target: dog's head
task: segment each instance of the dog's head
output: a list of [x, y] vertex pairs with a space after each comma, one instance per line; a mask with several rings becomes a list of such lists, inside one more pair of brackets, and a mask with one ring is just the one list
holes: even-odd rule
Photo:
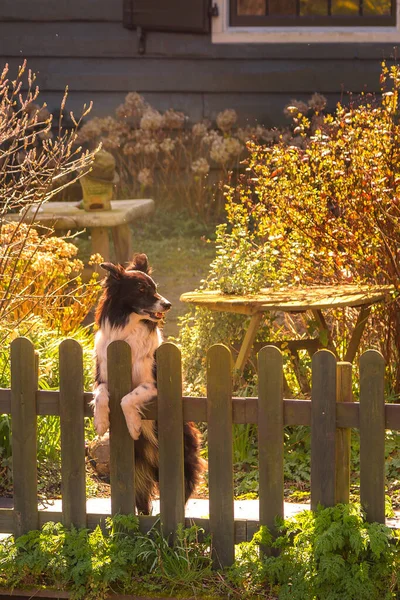
[[157, 323], [162, 319], [171, 306], [169, 301], [157, 293], [157, 287], [150, 275], [151, 271], [146, 254], [137, 254], [126, 268], [119, 264], [115, 265], [109, 262], [102, 263], [101, 267], [108, 272], [103, 284], [105, 289], [100, 305], [98, 317], [100, 321], [104, 318], [108, 318], [112, 324], [120, 325], [126, 323], [132, 313], [139, 315], [142, 319]]

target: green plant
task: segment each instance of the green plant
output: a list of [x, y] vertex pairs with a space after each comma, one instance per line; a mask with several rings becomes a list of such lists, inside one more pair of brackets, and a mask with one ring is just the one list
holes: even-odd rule
[[211, 562], [208, 540], [200, 542], [198, 528], [179, 529], [172, 545], [161, 535], [158, 523], [146, 534], [140, 533], [138, 519], [133, 516], [119, 516], [106, 520], [104, 533], [98, 526], [92, 533], [87, 530], [67, 529], [60, 524], [48, 523], [39, 531], [33, 531], [17, 539], [10, 538], [0, 543], [0, 587], [41, 586], [52, 587], [58, 590], [71, 589], [72, 597], [99, 600], [106, 597], [111, 590], [127, 593], [157, 592], [167, 590], [183, 593], [200, 592], [204, 578], [211, 577]]
[[264, 577], [273, 585], [279, 585], [279, 600], [290, 598], [295, 600], [385, 600], [397, 598], [400, 590], [398, 576], [400, 564], [399, 536], [384, 525], [366, 522], [360, 507], [355, 505], [338, 505], [334, 508], [318, 509], [315, 513], [306, 511], [280, 525], [280, 534], [274, 543], [264, 538], [262, 533], [255, 538], [255, 542], [279, 549], [279, 556], [265, 558], [264, 563]]
[[[13, 80], [8, 79], [8, 65], [0, 75], [0, 314], [3, 332], [12, 331], [33, 314], [41, 315], [44, 320], [65, 332], [74, 329], [86, 313], [99, 292], [96, 277], [84, 285], [79, 277], [84, 265], [75, 258], [75, 246], [52, 236], [52, 228], [48, 227], [46, 233], [38, 234], [34, 227], [35, 218], [42, 205], [89, 170], [94, 153], [82, 151], [76, 144], [79, 122], [73, 118], [74, 127], [70, 131], [62, 129], [62, 115], [58, 125], [58, 135], [54, 136], [52, 130], [53, 120], [45, 105], [37, 106], [39, 91], [35, 84], [35, 76], [26, 67], [25, 62]], [[65, 108], [66, 94], [61, 104], [61, 116]], [[17, 213], [19, 218], [10, 223], [11, 216], [15, 219]], [[27, 86], [27, 92], [22, 92], [23, 86]]]
[[[278, 536], [274, 541], [267, 528], [261, 528], [252, 541], [236, 545], [235, 564], [226, 570], [212, 571], [210, 540], [195, 525], [189, 529], [179, 529], [172, 544], [161, 534], [158, 521], [146, 535], [140, 532], [138, 519], [132, 515], [126, 516], [119, 515], [106, 519], [104, 531], [99, 526], [93, 531], [64, 528], [61, 524], [48, 523], [39, 531], [33, 531], [15, 540], [11, 537], [0, 542], [0, 587], [47, 588], [70, 591], [72, 598], [105, 599], [110, 591], [119, 594], [159, 595], [215, 599], [278, 600], [387, 600], [398, 598], [400, 555], [399, 535], [383, 525], [366, 522], [358, 505], [339, 505], [333, 508], [306, 511], [278, 525]], [[260, 553], [260, 543], [267, 554]]]
[[[0, 336], [6, 340], [0, 351], [0, 388], [10, 388], [10, 359], [9, 342], [17, 336], [29, 337], [38, 353], [39, 363], [39, 372], [38, 385], [39, 389], [54, 390], [59, 389], [59, 346], [64, 338], [55, 328], [49, 328], [39, 317], [23, 321], [18, 329], [6, 335], [0, 327]], [[38, 416], [37, 425], [38, 466], [40, 475], [40, 492], [47, 496], [52, 494], [59, 495], [60, 481], [60, 427], [59, 416]], [[12, 450], [11, 446], [12, 432], [12, 423], [10, 415], [0, 415], [0, 486], [9, 493], [11, 484], [11, 464]], [[93, 383], [93, 335], [91, 329], [80, 327], [68, 336], [78, 341], [83, 350], [84, 390], [91, 390]], [[95, 435], [92, 419], [86, 419], [85, 436], [88, 440], [93, 439]]]

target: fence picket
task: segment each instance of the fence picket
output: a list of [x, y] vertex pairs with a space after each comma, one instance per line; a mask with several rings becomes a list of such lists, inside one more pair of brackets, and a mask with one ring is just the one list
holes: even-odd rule
[[134, 512], [135, 502], [134, 461], [134, 442], [129, 433], [120, 403], [122, 398], [132, 390], [131, 355], [130, 345], [123, 341], [114, 341], [107, 348], [108, 382], [110, 409], [110, 476], [111, 498], [111, 514], [130, 514]]
[[385, 366], [383, 356], [376, 350], [369, 350], [360, 357], [360, 501], [366, 512], [366, 517], [369, 522], [385, 523], [385, 419], [384, 378]]
[[275, 518], [284, 516], [284, 482], [283, 459], [284, 446], [283, 397], [283, 366], [282, 355], [279, 349], [272, 346], [262, 348], [258, 355], [258, 387], [259, 391], [258, 412], [258, 440], [259, 462], [259, 500], [260, 524], [268, 527], [273, 534], [275, 533]]
[[207, 354], [207, 389], [208, 437], [209, 497], [210, 529], [212, 533], [214, 566], [228, 566], [234, 562], [234, 513], [233, 490], [233, 441], [232, 418], [232, 360], [230, 350], [220, 343], [211, 347]]
[[330, 350], [320, 350], [313, 355], [312, 362], [311, 448], [311, 509], [315, 510], [319, 504], [325, 507], [334, 506], [335, 502], [336, 448], [336, 358]]
[[36, 419], [37, 361], [32, 343], [27, 338], [16, 338], [11, 344], [11, 406], [12, 428], [12, 458], [14, 501], [14, 535], [19, 536], [38, 528], [37, 483], [37, 426]]
[[[335, 499], [336, 503], [349, 503], [350, 499], [350, 463], [351, 441], [351, 428], [337, 428], [336, 433], [336, 486]], [[347, 362], [337, 362], [337, 402], [352, 402], [353, 398], [352, 391], [352, 364]]]
[[62, 342], [59, 347], [60, 393], [61, 460], [63, 524], [69, 528], [72, 524], [76, 527], [86, 527], [85, 458], [84, 411], [83, 351], [80, 345], [76, 340], [68, 339]]
[[159, 467], [160, 507], [162, 529], [165, 536], [174, 535], [179, 524], [184, 524], [185, 517], [184, 500], [184, 452], [183, 429], [182, 383], [181, 354], [177, 346], [171, 343], [166, 343], [159, 347], [156, 354], [157, 364], [158, 410]]

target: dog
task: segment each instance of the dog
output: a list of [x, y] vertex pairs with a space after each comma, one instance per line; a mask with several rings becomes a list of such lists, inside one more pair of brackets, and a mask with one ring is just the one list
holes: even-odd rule
[[[95, 314], [95, 318], [98, 329], [95, 338], [96, 375], [93, 401], [95, 429], [101, 437], [109, 429], [109, 397], [107, 385], [107, 346], [114, 340], [124, 340], [130, 345], [132, 353], [132, 372], [133, 390], [121, 399], [121, 405], [130, 435], [135, 441], [136, 505], [139, 513], [150, 514], [152, 497], [159, 478], [158, 470], [159, 458], [158, 449], [157, 426], [154, 421], [142, 420], [141, 415], [147, 403], [157, 396], [156, 377], [155, 352], [162, 342], [162, 333], [159, 325], [171, 305], [167, 299], [158, 294], [156, 285], [152, 278], [147, 256], [143, 254], [137, 254], [126, 268], [119, 264], [115, 265], [109, 262], [102, 263], [101, 267], [108, 272], [103, 283], [104, 289]], [[185, 503], [191, 495], [198, 482], [204, 464], [199, 455], [200, 443], [200, 433], [193, 423], [185, 422], [184, 427], [184, 451]]]

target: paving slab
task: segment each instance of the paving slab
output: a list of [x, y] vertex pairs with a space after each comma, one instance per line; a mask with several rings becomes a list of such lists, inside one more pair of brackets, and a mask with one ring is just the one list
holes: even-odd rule
[[[255, 521], [259, 520], [259, 500], [234, 500], [234, 515], [235, 519]], [[185, 514], [186, 518], [209, 518], [209, 499], [189, 499], [185, 509]], [[87, 501], [87, 514], [103, 514], [107, 515], [111, 514], [111, 498], [89, 498]], [[292, 503], [284, 502], [284, 515], [286, 519], [292, 517], [305, 510], [310, 510], [310, 503]], [[39, 505], [39, 510], [59, 512], [62, 512], [62, 503], [61, 499], [57, 499], [46, 502], [44, 505]], [[393, 518], [386, 518], [386, 525], [395, 528], [400, 528], [400, 511], [398, 510]], [[13, 504], [12, 498], [0, 498], [0, 508], [12, 508]], [[160, 504], [158, 498], [152, 502], [152, 515], [158, 515], [160, 508]], [[0, 538], [4, 537], [8, 534], [1, 534]]]

